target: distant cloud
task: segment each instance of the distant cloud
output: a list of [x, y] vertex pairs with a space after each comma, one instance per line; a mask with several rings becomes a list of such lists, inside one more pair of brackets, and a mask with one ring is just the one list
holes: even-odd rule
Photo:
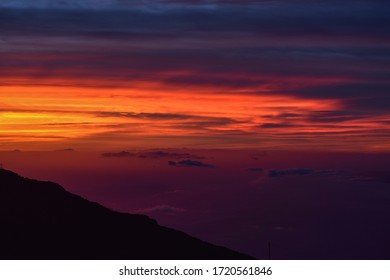
[[141, 209], [139, 209], [135, 212], [139, 213], [150, 214], [166, 214], [173, 215], [179, 213], [185, 212], [186, 210], [182, 208], [179, 208], [163, 204], [165, 205], [159, 205], [149, 208]]
[[96, 112], [96, 114], [100, 117], [113, 117], [128, 118], [141, 119], [162, 120], [185, 120], [195, 118], [198, 116], [185, 115], [181, 114], [161, 113], [145, 113], [123, 112]]
[[176, 162], [172, 161], [168, 161], [168, 163], [170, 166], [174, 166], [181, 167], [179, 166], [190, 167], [195, 167], [210, 168], [214, 168], [214, 166], [213, 165], [204, 163], [199, 161], [189, 160], [181, 160], [183, 161]]
[[315, 111], [311, 112], [308, 116], [308, 120], [311, 122], [318, 123], [337, 123], [351, 121], [362, 119], [370, 116], [366, 113], [357, 111], [341, 111], [335, 110], [337, 111]]
[[113, 152], [103, 153], [102, 156], [110, 158], [111, 157], [121, 158], [132, 157], [136, 157], [146, 159], [172, 158], [173, 159], [204, 159], [205, 157], [188, 153], [183, 153], [167, 151], [159, 150], [147, 150], [149, 151], [131, 152], [125, 151], [117, 152]]
[[351, 180], [354, 180], [368, 182], [378, 182], [390, 184], [390, 176], [389, 172], [383, 171], [374, 171], [368, 172], [370, 171], [363, 171], [365, 172], [360, 172], [353, 177], [351, 177]]
[[337, 176], [341, 175], [344, 176], [348, 175], [345, 172], [337, 170], [317, 170], [301, 168], [293, 168], [291, 169], [273, 169], [268, 171], [268, 177], [272, 178], [288, 176], [303, 176], [314, 175], [333, 176]]
[[297, 125], [286, 123], [265, 123], [259, 126], [262, 128], [270, 129], [275, 128], [285, 128], [294, 127]]
[[190, 159], [188, 158], [197, 159], [202, 159], [206, 157], [191, 154], [189, 153], [165, 152], [167, 151], [148, 151], [144, 152], [136, 153], [139, 158], [184, 158]]
[[122, 158], [131, 157], [135, 155], [132, 153], [127, 152], [125, 151], [121, 151], [123, 152], [111, 153], [103, 153], [102, 155], [103, 157], [112, 158], [110, 157], [117, 158]]
[[116, 0], [81, 0], [83, 1], [77, 0], [36, 0], [32, 1], [24, 0], [1, 0], [0, 7], [11, 8], [22, 8], [27, 9], [25, 8], [50, 9], [84, 9], [101, 9], [111, 7], [115, 7]]
[[269, 170], [268, 175], [268, 177], [273, 177], [292, 176], [296, 176], [311, 175], [315, 173], [315, 171], [311, 169], [272, 169], [274, 170]]

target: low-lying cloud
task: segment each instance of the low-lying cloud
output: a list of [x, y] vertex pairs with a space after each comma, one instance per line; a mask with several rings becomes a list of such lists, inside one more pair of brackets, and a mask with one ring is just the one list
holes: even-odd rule
[[121, 152], [113, 152], [103, 153], [102, 155], [103, 157], [112, 158], [121, 158], [132, 157], [136, 155], [134, 154], [129, 152], [123, 151]]
[[175, 207], [168, 205], [162, 204], [164, 205], [159, 205], [152, 207], [143, 209], [139, 209], [136, 211], [137, 213], [150, 214], [164, 214], [173, 215], [179, 213], [185, 212], [186, 210], [182, 208]]
[[175, 158], [179, 159], [181, 158], [185, 158], [190, 159], [188, 158], [197, 159], [202, 159], [205, 157], [187, 153], [168, 152], [164, 151], [149, 151], [145, 152], [141, 152], [136, 155], [140, 158]]
[[268, 171], [268, 177], [272, 178], [290, 176], [306, 176], [315, 175], [332, 176], [347, 175], [343, 172], [338, 170], [318, 170], [302, 168], [292, 168], [290, 169], [272, 169]]
[[158, 159], [162, 158], [181, 159], [204, 159], [205, 157], [193, 154], [187, 153], [183, 153], [167, 151], [157, 150], [155, 151], [150, 151], [130, 152], [126, 151], [116, 152], [111, 152], [103, 153], [102, 156], [108, 158], [123, 158], [134, 157], [146, 159]]
[[210, 168], [214, 168], [214, 166], [213, 165], [204, 163], [199, 161], [189, 160], [182, 160], [177, 162], [173, 161], [168, 161], [168, 165], [178, 167], [193, 167]]

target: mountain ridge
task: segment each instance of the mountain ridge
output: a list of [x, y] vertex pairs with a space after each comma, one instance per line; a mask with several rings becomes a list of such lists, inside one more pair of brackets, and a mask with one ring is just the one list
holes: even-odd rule
[[0, 169], [0, 222], [2, 226], [0, 233], [0, 239], [4, 245], [0, 251], [0, 259], [166, 259], [254, 259], [249, 256], [223, 247], [210, 244], [176, 230], [161, 226], [154, 220], [145, 215], [123, 213], [117, 212], [68, 192], [61, 186], [52, 182], [45, 182], [23, 177], [9, 170]]

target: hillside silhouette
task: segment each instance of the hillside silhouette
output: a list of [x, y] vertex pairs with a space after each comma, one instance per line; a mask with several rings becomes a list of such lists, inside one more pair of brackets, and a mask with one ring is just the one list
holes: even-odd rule
[[204, 242], [179, 231], [159, 226], [156, 221], [146, 216], [116, 212], [68, 192], [60, 185], [50, 182], [43, 182], [22, 177], [11, 171], [0, 169], [0, 240], [2, 244], [0, 252], [0, 259], [146, 259], [251, 259], [251, 257], [231, 250]]

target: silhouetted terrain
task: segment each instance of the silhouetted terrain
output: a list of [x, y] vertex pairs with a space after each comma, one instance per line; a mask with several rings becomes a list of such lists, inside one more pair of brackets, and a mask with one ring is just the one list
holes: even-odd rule
[[146, 216], [114, 212], [96, 203], [88, 201], [66, 191], [60, 186], [51, 182], [44, 182], [24, 178], [8, 170], [0, 169], [0, 221], [1, 225], [0, 236], [1, 246], [0, 259], [250, 259], [250, 257], [222, 247], [218, 247], [189, 236], [181, 232], [160, 226], [153, 220]]

